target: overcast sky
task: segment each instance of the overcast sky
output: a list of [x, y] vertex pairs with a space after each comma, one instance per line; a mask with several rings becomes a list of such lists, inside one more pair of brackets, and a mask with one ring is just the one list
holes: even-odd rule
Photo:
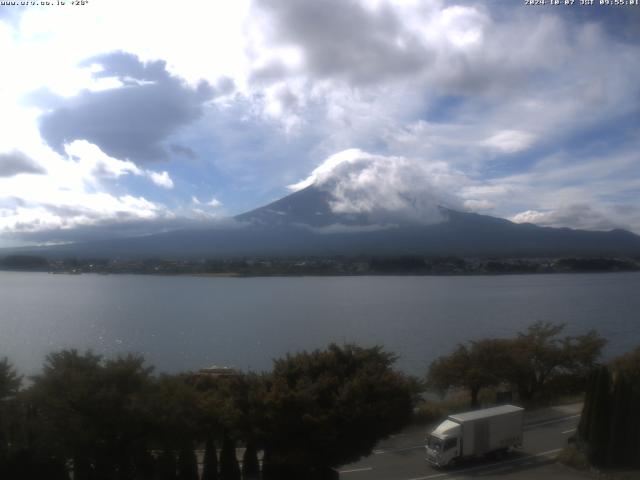
[[545, 225], [595, 229], [625, 228], [640, 233], [640, 7], [586, 6], [526, 6], [522, 1], [356, 0], [151, 1], [89, 0], [86, 5], [0, 6], [0, 246], [142, 233], [211, 222], [260, 206], [314, 182], [349, 192], [366, 190], [370, 205], [340, 203], [343, 212], [415, 198], [429, 210], [436, 202], [466, 210]]

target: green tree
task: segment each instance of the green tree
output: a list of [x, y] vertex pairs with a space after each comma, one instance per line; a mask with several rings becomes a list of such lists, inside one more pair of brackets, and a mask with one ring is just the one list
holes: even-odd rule
[[13, 398], [18, 392], [22, 383], [22, 377], [18, 375], [14, 368], [5, 356], [0, 362], [0, 402]]
[[216, 445], [212, 435], [208, 435], [206, 438], [205, 447], [205, 452], [204, 456], [203, 465], [202, 480], [218, 480], [218, 462]]
[[632, 392], [630, 384], [626, 374], [619, 371], [613, 384], [613, 390], [610, 395], [611, 396], [610, 407], [610, 416], [608, 428], [608, 440], [605, 446], [606, 464], [611, 465], [623, 465], [628, 454], [627, 449], [632, 443], [631, 429], [627, 428], [627, 422], [632, 418], [634, 405]]
[[14, 400], [20, 389], [22, 381], [22, 377], [17, 374], [14, 368], [5, 356], [0, 362], [0, 462], [2, 462], [6, 455], [8, 447], [9, 439], [7, 436], [9, 428], [9, 419], [11, 407], [10, 403]]
[[62, 459], [72, 458], [74, 467], [74, 478], [80, 480], [93, 477], [127, 479], [133, 477], [135, 470], [144, 470], [151, 423], [147, 407], [151, 383], [151, 369], [145, 366], [143, 357], [129, 356], [105, 362], [100, 357], [89, 352], [81, 354], [74, 350], [67, 350], [48, 355], [42, 374], [34, 378], [34, 383], [30, 391], [30, 400], [35, 411], [35, 421], [39, 422], [37, 443], [30, 447]]
[[177, 464], [174, 450], [164, 449], [161, 453], [158, 459], [158, 476], [159, 480], [177, 480]]
[[[257, 446], [263, 443], [265, 427], [264, 399], [265, 395], [264, 379], [262, 375], [247, 373], [229, 376], [217, 377], [194, 375], [190, 377], [190, 381], [201, 394], [201, 400], [204, 417], [202, 424], [203, 438], [212, 441], [216, 437], [223, 440], [223, 453], [224, 451], [224, 436], [235, 439], [245, 446], [247, 451], [255, 456]], [[236, 468], [232, 465], [237, 464], [230, 455], [221, 455], [220, 464], [220, 477], [227, 475], [235, 476]], [[250, 469], [247, 475], [251, 475], [252, 464], [250, 459], [247, 465]], [[232, 466], [223, 465], [227, 462]]]
[[185, 444], [181, 449], [178, 456], [178, 480], [199, 480], [196, 455], [192, 445]]
[[242, 476], [243, 480], [258, 480], [260, 476], [260, 470], [256, 447], [254, 442], [248, 442], [245, 449], [243, 456], [242, 467]]
[[[201, 393], [190, 383], [188, 375], [162, 375], [156, 381], [153, 388], [150, 402], [148, 404], [149, 414], [153, 419], [151, 427], [151, 433], [153, 437], [152, 446], [167, 452], [178, 452], [182, 461], [191, 463], [193, 456], [187, 452], [193, 452], [195, 446], [202, 434], [202, 421], [204, 417], [201, 399]], [[180, 463], [182, 470], [188, 472], [190, 467], [185, 463]]]
[[148, 406], [152, 388], [152, 368], [145, 365], [145, 360], [142, 356], [128, 355], [103, 362], [101, 386], [96, 396], [99, 403], [98, 416], [94, 420], [102, 447], [99, 453], [106, 472], [113, 472], [117, 478], [133, 478], [135, 472], [147, 469], [148, 458], [145, 454], [149, 448], [151, 439], [150, 432], [153, 419], [149, 415]]
[[592, 408], [590, 417], [586, 419], [589, 423], [588, 431], [589, 429], [588, 454], [589, 458], [595, 465], [602, 466], [606, 466], [607, 445], [609, 441], [610, 402], [611, 398], [610, 392], [611, 384], [611, 377], [609, 369], [605, 366], [602, 366], [598, 369], [593, 386], [592, 395]]
[[438, 358], [431, 364], [427, 376], [427, 385], [443, 393], [451, 387], [465, 388], [469, 391], [471, 400], [471, 407], [479, 406], [478, 396], [481, 389], [499, 384], [505, 377], [505, 370], [508, 365], [511, 345], [509, 341], [498, 339], [486, 339], [478, 341], [470, 342], [469, 346], [465, 345], [460, 345], [449, 355]]
[[633, 351], [618, 357], [612, 361], [611, 369], [614, 373], [617, 396], [614, 396], [614, 414], [612, 420], [612, 427], [615, 431], [611, 435], [618, 443], [614, 457], [609, 459], [615, 465], [640, 468], [640, 347], [636, 347]]
[[241, 474], [236, 455], [236, 445], [233, 439], [225, 432], [223, 439], [220, 462], [220, 474], [219, 476], [220, 480], [240, 480]]
[[0, 360], [0, 476], [3, 476], [3, 471], [9, 468], [10, 457], [12, 448], [16, 443], [13, 432], [17, 406], [15, 401], [21, 386], [22, 380], [6, 357]]
[[624, 372], [629, 378], [640, 382], [640, 346], [627, 353], [615, 358], [612, 362], [612, 368], [616, 371]]
[[266, 386], [265, 407], [267, 422], [265, 445], [268, 472], [278, 471], [280, 478], [311, 478], [324, 476], [333, 467], [350, 462], [370, 453], [379, 440], [400, 429], [410, 420], [417, 392], [417, 382], [391, 368], [396, 358], [379, 347], [363, 348], [352, 345], [340, 346], [333, 344], [327, 350], [298, 353], [275, 361], [274, 368]]
[[576, 378], [580, 378], [586, 384], [588, 373], [599, 358], [606, 341], [595, 331], [590, 331], [584, 335], [560, 337], [565, 328], [565, 324], [554, 324], [547, 322], [536, 322], [524, 332], [520, 332], [510, 347], [511, 359], [506, 365], [507, 369], [506, 379], [517, 386], [520, 397], [525, 402], [531, 401], [544, 392], [545, 388], [550, 380], [559, 375], [567, 374]]
[[70, 458], [73, 462], [73, 474], [75, 480], [90, 479], [96, 467], [96, 448], [99, 435], [95, 421], [99, 414], [98, 396], [102, 383], [101, 357], [88, 352], [81, 354], [74, 350], [66, 350], [48, 355], [45, 362], [42, 375], [36, 376], [31, 391], [36, 416], [42, 421], [41, 434], [39, 448], [44, 448], [43, 444], [62, 458]]
[[640, 348], [631, 352], [616, 359], [608, 366], [600, 366], [592, 372], [578, 429], [579, 444], [585, 451], [590, 462], [599, 467], [640, 467]]

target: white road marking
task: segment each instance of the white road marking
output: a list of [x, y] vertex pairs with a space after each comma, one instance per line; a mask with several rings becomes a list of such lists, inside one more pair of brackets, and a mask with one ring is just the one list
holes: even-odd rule
[[371, 467], [361, 467], [363, 468], [359, 468], [344, 470], [339, 470], [338, 473], [340, 474], [355, 473], [357, 472], [370, 471], [374, 469]]
[[514, 459], [476, 467], [466, 469], [420, 477], [412, 478], [408, 480], [426, 480], [445, 477], [449, 477], [463, 473], [471, 472], [488, 468], [501, 466], [513, 463], [529, 460], [533, 458], [551, 455], [557, 453], [563, 449], [559, 448], [557, 449], [551, 450]]
[[574, 428], [560, 432], [563, 434], [567, 434], [573, 432], [577, 430], [576, 428]]

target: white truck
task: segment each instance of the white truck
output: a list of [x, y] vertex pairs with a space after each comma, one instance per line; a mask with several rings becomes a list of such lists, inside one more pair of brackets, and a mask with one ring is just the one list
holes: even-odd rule
[[426, 453], [428, 462], [439, 467], [443, 467], [471, 457], [506, 452], [509, 448], [522, 446], [523, 436], [523, 408], [509, 405], [495, 407], [452, 415], [434, 429], [427, 438]]

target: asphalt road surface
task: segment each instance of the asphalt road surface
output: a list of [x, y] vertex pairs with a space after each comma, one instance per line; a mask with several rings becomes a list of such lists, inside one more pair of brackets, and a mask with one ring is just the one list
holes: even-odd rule
[[425, 459], [424, 440], [427, 428], [412, 427], [380, 443], [371, 455], [355, 463], [341, 467], [339, 471], [341, 480], [446, 480], [476, 478], [487, 479], [503, 479], [510, 478], [526, 480], [543, 478], [547, 480], [562, 479], [579, 479], [584, 480], [585, 476], [558, 463], [556, 457], [576, 428], [581, 410], [581, 404], [567, 405], [525, 414], [525, 424], [524, 445], [522, 449], [513, 451], [501, 460], [484, 459], [467, 462], [453, 468], [439, 469], [428, 464]]

